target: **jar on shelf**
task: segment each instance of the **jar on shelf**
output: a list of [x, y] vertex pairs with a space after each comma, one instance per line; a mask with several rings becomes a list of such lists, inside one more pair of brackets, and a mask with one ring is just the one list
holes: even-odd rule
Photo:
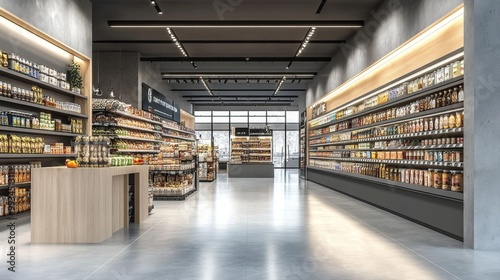
[[451, 190], [451, 172], [448, 170], [444, 170], [442, 174], [442, 189], [445, 190]]
[[443, 170], [435, 169], [433, 173], [433, 178], [434, 180], [433, 187], [437, 189], [442, 189]]
[[451, 175], [452, 177], [452, 182], [451, 191], [458, 192], [463, 192], [463, 172], [461, 171], [453, 171]]
[[458, 103], [458, 88], [456, 87], [454, 87], [451, 97], [451, 103], [453, 104]]
[[455, 115], [455, 126], [456, 128], [460, 128], [464, 126], [463, 113], [464, 112], [456, 112]]

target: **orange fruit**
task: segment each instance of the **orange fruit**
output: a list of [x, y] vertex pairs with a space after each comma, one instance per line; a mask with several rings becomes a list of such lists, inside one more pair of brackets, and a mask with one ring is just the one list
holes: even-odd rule
[[76, 168], [78, 167], [78, 163], [75, 161], [69, 161], [66, 166], [69, 168]]

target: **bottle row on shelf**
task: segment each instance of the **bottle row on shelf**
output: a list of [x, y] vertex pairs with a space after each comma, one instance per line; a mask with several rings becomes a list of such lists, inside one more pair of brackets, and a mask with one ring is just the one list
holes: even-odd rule
[[402, 139], [383, 141], [361, 143], [355, 144], [331, 146], [323, 146], [311, 148], [310, 152], [319, 151], [352, 150], [391, 150], [398, 149], [396, 150], [405, 149], [431, 149], [454, 148], [463, 148], [464, 141], [464, 137], [442, 137], [444, 138], [412, 139]]
[[453, 191], [456, 192], [463, 192], [463, 171], [455, 170], [433, 169], [410, 169], [387, 166], [386, 164], [370, 163], [331, 162], [318, 160], [311, 160], [311, 166], [335, 170], [350, 173], [380, 178], [382, 179], [433, 188]]
[[309, 143], [311, 145], [329, 143], [333, 143], [343, 141], [365, 139], [382, 136], [398, 135], [427, 132], [458, 128], [462, 128], [464, 124], [464, 115], [463, 111], [458, 111], [451, 113], [443, 114], [431, 117], [424, 117], [418, 119], [380, 127], [376, 127], [358, 130], [350, 132], [340, 133], [334, 134], [320, 138], [310, 140]]
[[309, 157], [319, 157], [349, 159], [368, 159], [391, 160], [421, 161], [425, 161], [438, 163], [445, 162], [463, 162], [463, 150], [458, 150], [454, 151], [450, 150], [400, 150], [398, 151], [359, 151], [327, 152], [311, 152]]
[[[426, 97], [413, 102], [404, 106], [396, 107], [379, 112], [360, 117], [355, 118], [337, 123], [322, 129], [312, 130], [309, 134], [310, 137], [318, 136], [334, 132], [373, 124], [414, 114], [434, 109], [453, 105], [464, 101], [463, 85], [460, 85], [460, 87], [447, 90]], [[453, 127], [455, 124], [453, 121]]]
[[5, 52], [0, 51], [1, 55], [1, 66], [7, 68], [12, 71], [26, 75], [30, 77], [50, 84], [56, 87], [59, 87], [68, 90], [70, 89], [70, 85], [67, 80], [67, 76], [65, 72], [59, 72], [52, 68], [48, 67], [44, 65], [40, 65], [34, 62], [24, 58], [14, 53], [9, 54]]
[[352, 115], [374, 107], [382, 105], [407, 95], [412, 94], [455, 78], [463, 77], [464, 73], [464, 67], [463, 69], [464, 60], [460, 59], [419, 77], [409, 82], [405, 82], [393, 88], [378, 94], [378, 95], [361, 100], [357, 105], [351, 106], [341, 110], [335, 111], [312, 121], [309, 126], [312, 128], [348, 117]]

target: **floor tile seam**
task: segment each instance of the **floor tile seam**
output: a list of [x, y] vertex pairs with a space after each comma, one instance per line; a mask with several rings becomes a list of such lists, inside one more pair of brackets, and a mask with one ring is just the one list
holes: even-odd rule
[[[98, 268], [84, 279], [85, 280], [89, 279], [92, 276], [109, 263], [132, 245], [138, 241], [141, 238], [147, 234], [153, 229], [163, 222], [168, 218], [174, 215], [173, 211], [172, 212], [166, 215], [163, 219], [159, 221], [150, 228], [145, 232], [139, 236], [126, 246]], [[194, 195], [187, 200], [185, 201], [187, 202], [193, 199], [198, 196], [199, 196], [200, 192], [196, 192], [195, 195]], [[180, 210], [179, 209], [184, 206], [183, 205], [179, 205], [178, 207], [173, 210]], [[212, 181], [207, 187], [208, 187], [214, 183], [216, 181]]]
[[367, 223], [363, 220], [348, 212], [340, 208], [333, 204], [329, 201], [324, 199], [317, 195], [308, 188], [301, 186], [303, 188], [309, 193], [310, 193], [315, 197], [320, 200], [325, 202], [333, 207], [338, 210], [342, 212], [359, 221], [365, 225], [391, 240], [393, 242], [404, 248], [414, 254], [435, 266], [456, 278], [461, 280], [463, 279], [459, 277], [451, 272], [420, 254], [398, 241], [394, 239], [385, 233], [381, 231]]

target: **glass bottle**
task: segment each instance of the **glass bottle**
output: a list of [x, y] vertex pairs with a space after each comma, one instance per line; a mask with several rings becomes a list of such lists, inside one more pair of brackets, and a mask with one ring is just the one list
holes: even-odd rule
[[444, 102], [444, 106], [448, 106], [452, 104], [452, 91], [453, 90], [449, 89], [446, 94], [446, 96], [445, 94], [446, 100]]
[[443, 106], [443, 94], [441, 91], [438, 95], [436, 102], [436, 108], [444, 107]]
[[464, 100], [464, 94], [463, 85], [460, 85], [459, 87], [458, 98], [458, 102], [463, 102]]
[[458, 102], [458, 90], [456, 86], [453, 90], [451, 97], [451, 104], [459, 103]]

